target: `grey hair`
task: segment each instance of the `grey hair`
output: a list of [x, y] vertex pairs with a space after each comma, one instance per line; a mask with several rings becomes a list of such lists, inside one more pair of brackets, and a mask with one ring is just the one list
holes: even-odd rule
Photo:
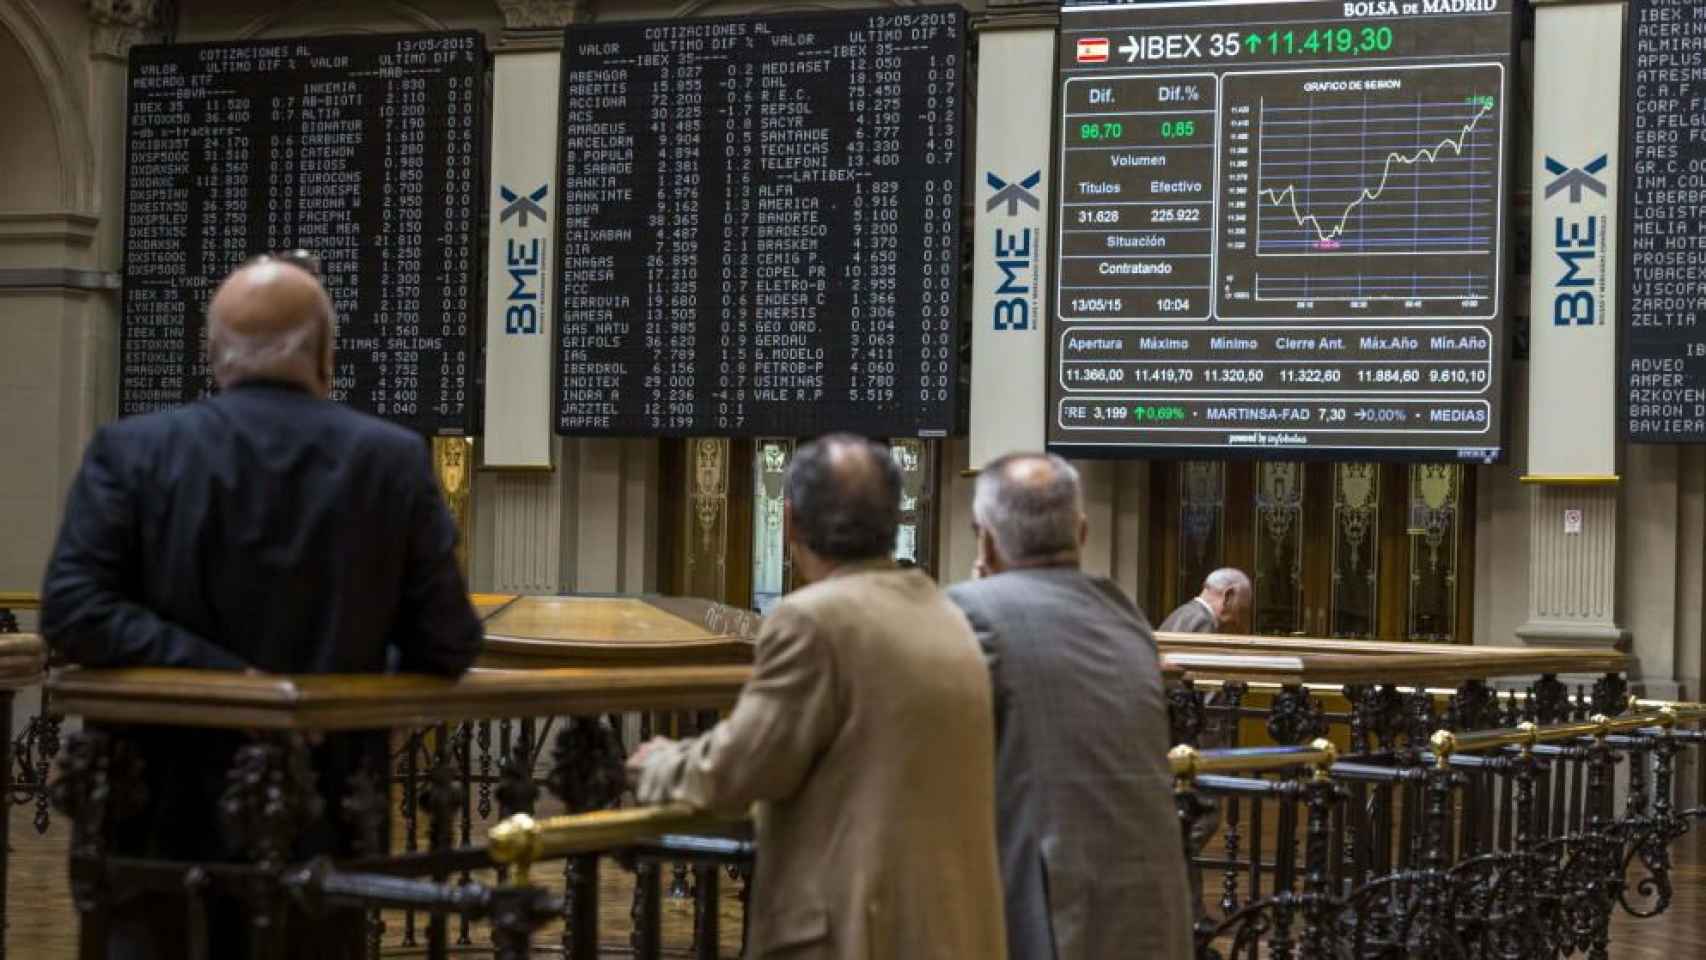
[[216, 381], [223, 385], [272, 376], [297, 356], [305, 357], [317, 364], [325, 347], [325, 328], [318, 324], [299, 324], [289, 329], [273, 333], [257, 334], [238, 333], [221, 324], [209, 322], [208, 339], [209, 364]]
[[1203, 584], [1204, 589], [1222, 593], [1235, 588], [1241, 587], [1248, 591], [1251, 586], [1251, 581], [1247, 574], [1237, 568], [1226, 567], [1215, 570], [1206, 576]]
[[[990, 532], [1001, 555], [1011, 564], [1049, 556], [1076, 548], [1083, 509], [1082, 489], [1078, 472], [1069, 462], [1053, 454], [1021, 453], [1004, 455], [983, 468], [976, 479], [972, 516], [977, 526]], [[1012, 468], [1021, 463], [1046, 462], [1053, 473], [1043, 484], [1015, 481]]]

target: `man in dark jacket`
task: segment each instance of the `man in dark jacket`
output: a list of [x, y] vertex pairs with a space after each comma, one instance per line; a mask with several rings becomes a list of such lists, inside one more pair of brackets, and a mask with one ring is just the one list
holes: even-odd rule
[[[208, 307], [208, 357], [220, 394], [196, 403], [103, 426], [92, 439], [72, 488], [43, 589], [41, 630], [53, 650], [70, 662], [91, 667], [158, 666], [275, 673], [379, 673], [391, 669], [456, 677], [476, 658], [483, 636], [454, 557], [455, 529], [436, 487], [424, 438], [328, 400], [333, 370], [333, 304], [309, 264], [268, 257], [243, 266], [224, 282]], [[113, 853], [177, 860], [236, 859], [234, 841], [218, 828], [217, 801], [242, 735], [132, 726], [118, 732], [140, 750], [147, 794], [143, 812], [115, 827]], [[325, 810], [320, 825], [299, 837], [294, 857], [350, 853], [351, 838], [337, 828], [340, 801], [356, 772], [384, 772], [384, 734], [330, 736], [312, 751]], [[184, 905], [145, 894], [114, 911], [108, 957], [150, 959], [182, 956]], [[345, 914], [332, 923], [294, 924], [292, 954], [319, 957], [359, 956], [362, 916]], [[244, 956], [243, 910], [216, 900], [209, 904], [210, 956]]]
[[1190, 916], [1184, 861], [1168, 763], [1168, 718], [1156, 645], [1144, 615], [1113, 583], [1080, 571], [1080, 549], [1087, 533], [1077, 473], [1060, 457], [1028, 454], [1002, 457], [979, 473], [973, 508], [979, 550], [978, 579], [951, 587], [949, 597], [963, 609], [990, 664], [995, 702], [997, 827], [1010, 955], [1013, 960], [1111, 960], [1136, 957], [1178, 960], [1191, 956]]

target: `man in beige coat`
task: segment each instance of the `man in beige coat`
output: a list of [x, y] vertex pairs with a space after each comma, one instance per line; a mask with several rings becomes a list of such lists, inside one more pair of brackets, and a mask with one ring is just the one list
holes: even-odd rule
[[701, 737], [686, 741], [652, 740], [628, 762], [641, 802], [676, 801], [735, 816], [756, 802], [758, 856], [750, 905], [749, 956], [862, 960], [1004, 960], [1006, 953], [994, 827], [992, 706], [987, 670], [965, 619], [922, 572], [897, 569], [890, 559], [898, 523], [901, 478], [885, 447], [840, 434], [799, 449], [785, 478], [786, 526], [796, 568], [812, 584], [788, 596], [764, 619], [753, 672], [729, 718]]

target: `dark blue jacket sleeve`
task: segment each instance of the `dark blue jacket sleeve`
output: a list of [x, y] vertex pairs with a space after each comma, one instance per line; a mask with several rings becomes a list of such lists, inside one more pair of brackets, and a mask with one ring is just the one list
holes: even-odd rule
[[424, 445], [410, 464], [408, 489], [413, 491], [406, 566], [394, 641], [399, 657], [397, 667], [402, 672], [458, 676], [474, 663], [483, 643], [483, 627], [473, 609], [455, 555], [457, 532], [434, 476]]
[[56, 546], [44, 580], [40, 628], [49, 646], [72, 663], [92, 667], [159, 666], [240, 670], [249, 666], [234, 654], [165, 619], [144, 605], [140, 596], [141, 540], [136, 506], [139, 493], [128, 485], [112, 433], [104, 428], [94, 436], [71, 488]]

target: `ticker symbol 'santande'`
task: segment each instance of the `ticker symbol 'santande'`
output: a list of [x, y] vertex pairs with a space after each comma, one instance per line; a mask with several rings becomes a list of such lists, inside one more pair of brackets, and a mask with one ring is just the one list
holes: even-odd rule
[[997, 193], [986, 203], [986, 211], [993, 211], [1002, 204], [1007, 205], [1007, 216], [1015, 216], [1018, 212], [1019, 204], [1023, 203], [1033, 209], [1040, 209], [1040, 201], [1031, 191], [1040, 184], [1042, 171], [1038, 170], [1021, 181], [1010, 184], [991, 172], [986, 174], [987, 182]]
[[505, 186], [500, 186], [500, 194], [506, 205], [500, 216], [500, 222], [504, 222], [519, 214], [519, 225], [523, 227], [527, 226], [529, 214], [538, 217], [543, 223], [547, 218], [546, 212], [539, 202], [544, 199], [548, 191], [548, 184], [541, 186], [529, 195], [525, 196], [519, 195]]
[[1602, 171], [1608, 164], [1608, 155], [1602, 154], [1591, 162], [1579, 168], [1570, 168], [1548, 156], [1544, 160], [1547, 171], [1557, 177], [1545, 188], [1545, 197], [1549, 198], [1565, 189], [1569, 190], [1569, 203], [1581, 203], [1584, 188], [1604, 197], [1607, 192], [1606, 186], [1593, 175]]

